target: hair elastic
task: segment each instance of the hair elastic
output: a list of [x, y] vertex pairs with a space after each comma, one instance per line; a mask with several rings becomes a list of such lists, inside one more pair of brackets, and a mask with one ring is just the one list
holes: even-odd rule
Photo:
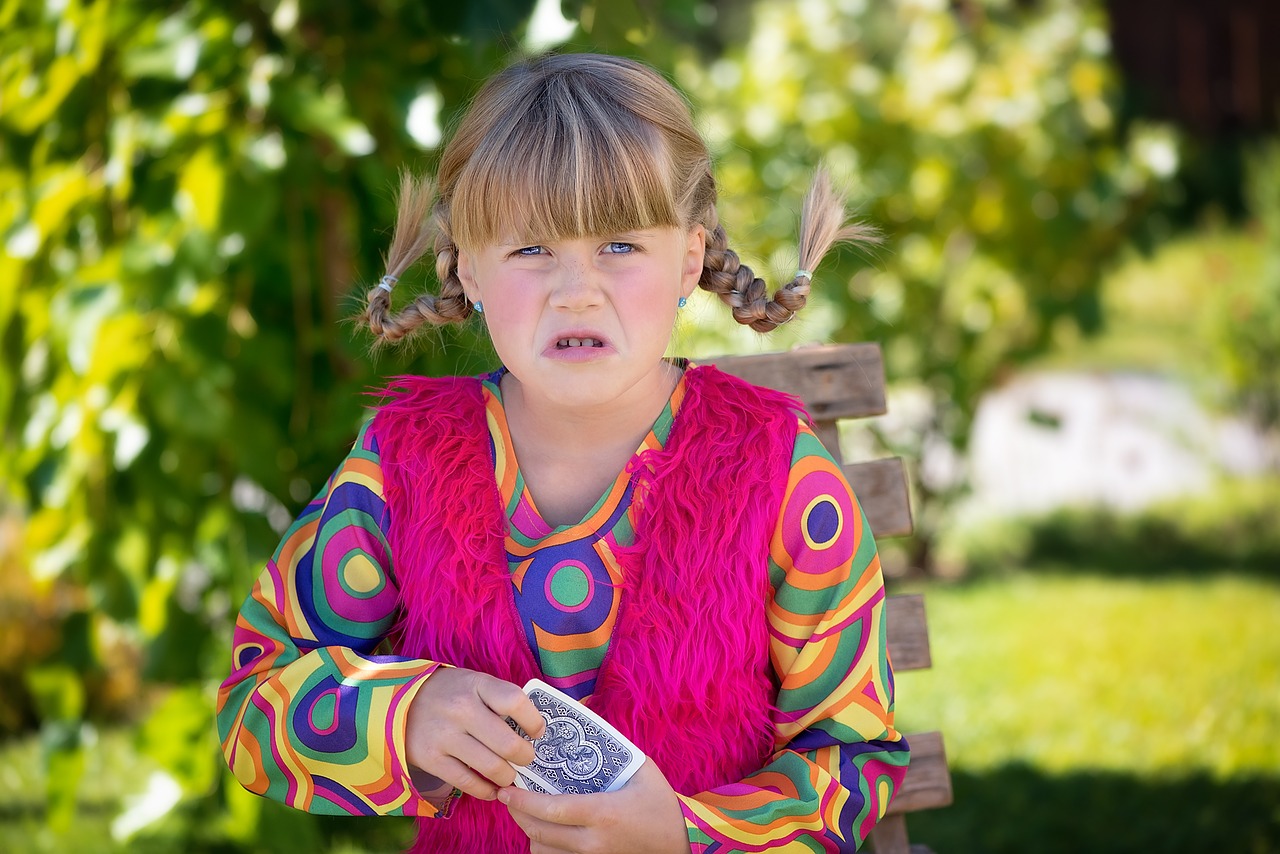
[[812, 280], [813, 276], [811, 271], [802, 269], [798, 269], [796, 273], [794, 278], [801, 278], [801, 277]]
[[384, 275], [380, 280], [377, 287], [382, 289], [391, 294], [394, 285], [398, 282], [398, 277], [391, 275]]

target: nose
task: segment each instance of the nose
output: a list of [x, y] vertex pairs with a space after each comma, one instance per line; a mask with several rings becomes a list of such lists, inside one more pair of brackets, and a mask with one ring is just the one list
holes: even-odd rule
[[563, 258], [551, 296], [552, 306], [572, 311], [579, 311], [599, 305], [602, 300], [602, 294], [595, 270], [587, 259], [569, 256]]

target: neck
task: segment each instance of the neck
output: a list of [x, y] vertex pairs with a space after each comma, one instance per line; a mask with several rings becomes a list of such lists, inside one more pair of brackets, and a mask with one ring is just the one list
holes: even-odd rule
[[663, 370], [653, 372], [654, 376], [600, 407], [563, 406], [525, 394], [525, 389], [510, 373], [503, 378], [504, 401], [508, 425], [523, 480], [543, 520], [553, 526], [577, 524], [626, 469], [627, 462], [637, 451], [678, 381], [680, 370], [664, 363]]

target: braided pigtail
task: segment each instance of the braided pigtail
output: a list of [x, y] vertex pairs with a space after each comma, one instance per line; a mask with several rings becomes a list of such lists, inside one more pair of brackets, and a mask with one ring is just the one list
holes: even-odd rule
[[759, 332], [768, 332], [791, 320], [806, 304], [813, 272], [827, 252], [835, 243], [848, 242], [867, 244], [879, 242], [874, 228], [846, 220], [845, 197], [834, 189], [826, 170], [818, 169], [802, 207], [799, 243], [799, 269], [794, 277], [769, 297], [766, 283], [741, 262], [736, 252], [729, 248], [727, 237], [713, 205], [708, 210], [705, 221], [709, 226], [701, 287], [718, 295], [732, 310], [735, 320]]
[[[766, 283], [747, 266], [742, 264], [737, 253], [730, 249], [724, 228], [717, 222], [707, 235], [703, 272], [699, 283], [702, 288], [720, 296], [721, 300], [731, 308], [735, 320], [760, 332], [768, 332], [791, 319], [796, 309], [803, 306], [809, 287], [807, 280], [803, 282], [795, 281], [788, 293], [785, 287], [777, 292], [772, 301], [768, 297]], [[713, 208], [708, 218], [715, 217]]]
[[439, 203], [435, 215], [436, 232], [435, 249], [437, 279], [440, 283], [440, 291], [436, 303], [437, 310], [455, 322], [461, 322], [471, 315], [472, 309], [458, 274], [458, 250], [448, 225], [447, 219]]
[[[439, 325], [464, 321], [471, 313], [456, 272], [456, 249], [442, 228], [443, 218], [438, 209], [432, 213], [433, 186], [431, 180], [404, 172], [398, 194], [397, 217], [390, 249], [385, 261], [386, 274], [367, 294], [367, 304], [359, 319], [383, 342], [394, 342], [414, 332], [424, 323]], [[437, 270], [441, 272], [441, 295], [419, 294], [397, 314], [391, 311], [391, 293], [400, 276], [426, 253], [432, 242], [434, 232], [437, 257]], [[443, 263], [440, 258], [442, 247], [447, 247], [449, 262]]]

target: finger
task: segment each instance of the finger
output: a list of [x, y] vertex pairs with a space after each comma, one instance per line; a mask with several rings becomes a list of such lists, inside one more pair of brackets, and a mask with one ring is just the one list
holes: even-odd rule
[[448, 753], [471, 770], [497, 786], [512, 786], [515, 780], [515, 771], [505, 759], [493, 751], [488, 745], [472, 736], [465, 736], [455, 741]]
[[533, 761], [535, 753], [532, 743], [521, 737], [513, 731], [504, 718], [500, 718], [495, 714], [484, 714], [469, 724], [469, 731], [473, 737], [502, 759], [520, 765], [527, 765]]
[[585, 829], [577, 826], [557, 824], [540, 819], [526, 813], [508, 807], [513, 819], [529, 839], [531, 843], [531, 851], [541, 851], [554, 852], [559, 851], [574, 852], [582, 850], [582, 841]]
[[585, 795], [549, 795], [513, 787], [500, 789], [497, 794], [498, 799], [507, 805], [514, 815], [517, 811], [535, 820], [562, 826], [586, 826], [594, 808], [596, 812], [602, 804], [603, 794]]
[[436, 776], [465, 793], [484, 800], [494, 800], [499, 789], [495, 785], [458, 759], [452, 756], [444, 756], [436, 764]]
[[532, 702], [517, 685], [494, 678], [480, 681], [478, 692], [482, 701], [500, 717], [510, 717], [535, 739], [544, 735], [545, 721]]

